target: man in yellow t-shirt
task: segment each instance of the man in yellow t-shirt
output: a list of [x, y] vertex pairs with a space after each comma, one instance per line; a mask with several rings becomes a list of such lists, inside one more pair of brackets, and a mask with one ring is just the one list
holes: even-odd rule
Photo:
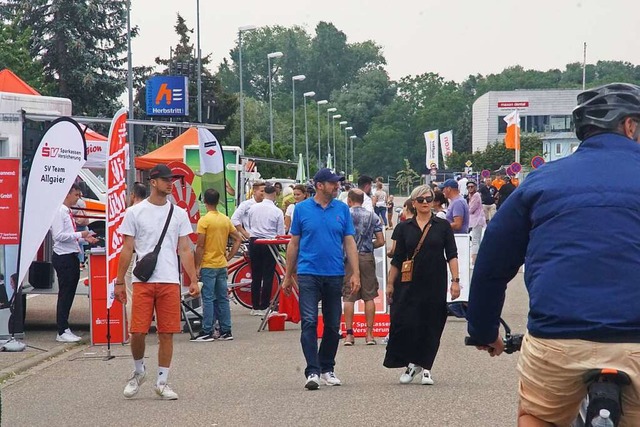
[[[204, 201], [208, 212], [198, 221], [197, 230], [198, 236], [195, 260], [198, 276], [203, 284], [201, 293], [202, 297], [203, 325], [199, 335], [191, 340], [195, 342], [210, 342], [216, 339], [225, 340], [233, 340], [231, 329], [231, 321], [227, 283], [227, 263], [237, 252], [242, 241], [242, 237], [233, 225], [228, 217], [216, 210], [221, 195], [214, 189], [207, 189], [204, 194]], [[220, 326], [220, 336], [214, 336], [214, 325], [217, 318]], [[231, 250], [227, 253], [226, 249], [229, 236], [234, 238]]]

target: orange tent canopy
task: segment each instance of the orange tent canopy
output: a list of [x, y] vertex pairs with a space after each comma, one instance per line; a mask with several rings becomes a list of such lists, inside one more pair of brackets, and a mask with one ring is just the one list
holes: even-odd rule
[[4, 69], [0, 71], [0, 92], [16, 93], [21, 94], [33, 95], [40, 96], [40, 93], [38, 92], [21, 79], [9, 69]]
[[153, 168], [156, 165], [162, 163], [168, 163], [172, 161], [184, 161], [184, 146], [198, 144], [198, 133], [197, 128], [191, 127], [181, 135], [163, 146], [147, 154], [135, 158], [135, 168], [141, 170], [145, 170]]

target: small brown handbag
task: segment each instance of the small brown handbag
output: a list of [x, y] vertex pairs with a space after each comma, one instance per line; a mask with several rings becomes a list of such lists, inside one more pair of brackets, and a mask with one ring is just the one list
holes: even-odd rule
[[412, 281], [413, 271], [414, 259], [420, 250], [431, 226], [431, 222], [429, 222], [425, 229], [419, 242], [411, 258], [403, 262], [401, 268], [401, 282], [405, 283]]

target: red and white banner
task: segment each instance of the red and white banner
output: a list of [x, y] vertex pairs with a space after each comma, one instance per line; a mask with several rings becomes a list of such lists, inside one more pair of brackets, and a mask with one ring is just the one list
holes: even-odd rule
[[435, 168], [439, 168], [439, 155], [438, 138], [439, 130], [424, 132], [424, 136], [426, 144], [426, 164], [427, 168], [431, 169]]
[[440, 142], [442, 153], [444, 168], [447, 169], [447, 159], [452, 153], [453, 139], [452, 132], [451, 130], [440, 134]]
[[26, 191], [23, 207], [20, 241], [18, 279], [18, 285], [20, 287], [39, 248], [74, 181], [85, 162], [85, 139], [79, 124], [72, 119], [65, 116], [54, 121], [49, 129], [44, 135], [35, 152], [27, 181]]
[[117, 275], [119, 256], [123, 246], [123, 239], [118, 230], [124, 218], [127, 205], [126, 198], [126, 141], [127, 133], [126, 129], [127, 109], [122, 107], [115, 115], [109, 131], [109, 154], [106, 171], [107, 194], [106, 213], [106, 249], [107, 309], [111, 308], [115, 298], [114, 289]]
[[21, 164], [20, 159], [0, 159], [0, 245], [15, 245], [19, 243], [19, 229], [20, 225], [19, 218], [20, 168]]

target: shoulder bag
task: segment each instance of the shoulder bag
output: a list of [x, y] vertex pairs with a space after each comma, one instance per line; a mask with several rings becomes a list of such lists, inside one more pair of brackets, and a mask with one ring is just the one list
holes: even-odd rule
[[161, 235], [158, 242], [153, 251], [138, 259], [135, 266], [133, 273], [136, 277], [143, 282], [147, 282], [150, 278], [155, 270], [162, 242], [165, 236], [172, 216], [174, 206], [170, 201], [170, 210]]
[[403, 262], [401, 268], [401, 282], [405, 283], [412, 281], [413, 273], [413, 267], [414, 259], [420, 250], [431, 226], [431, 220], [428, 225], [427, 225], [415, 250], [412, 257]]

